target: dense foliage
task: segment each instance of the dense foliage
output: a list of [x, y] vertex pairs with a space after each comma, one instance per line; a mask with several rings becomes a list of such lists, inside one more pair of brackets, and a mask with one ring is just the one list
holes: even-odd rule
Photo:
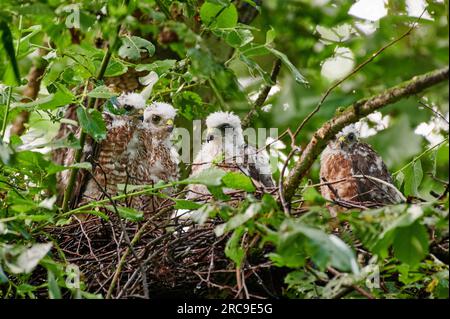
[[[65, 168], [51, 161], [50, 150], [67, 147], [80, 149], [80, 142], [74, 135], [62, 140], [54, 139], [61, 123], [74, 122], [63, 117], [68, 104], [78, 105], [78, 121], [84, 132], [100, 141], [107, 133], [100, 112], [85, 101], [103, 101], [118, 94], [109, 89], [116, 78], [136, 72], [142, 77], [154, 70], [160, 78], [150, 99], [172, 103], [178, 110], [177, 126], [192, 130], [192, 119], [202, 119], [215, 110], [230, 110], [244, 118], [254, 108], [248, 123], [251, 127], [278, 128], [280, 134], [290, 129], [293, 133], [318, 104], [326, 91], [336, 82], [351, 74], [335, 88], [293, 141], [286, 135], [271, 147], [271, 155], [278, 160], [278, 170], [273, 174], [276, 181], [285, 179], [298, 160], [301, 152], [322, 125], [354, 102], [375, 95], [414, 77], [448, 65], [448, 1], [387, 1], [382, 16], [366, 18], [356, 9], [367, 5], [365, 12], [373, 10], [368, 1], [286, 0], [251, 1], [207, 0], [84, 1], [42, 0], [2, 0], [0, 12], [0, 298], [35, 298], [45, 292], [50, 299], [68, 296], [79, 298], [103, 297], [86, 290], [83, 282], [77, 289], [69, 285], [72, 270], [65, 261], [64, 253], [47, 229], [69, 224], [74, 215], [87, 212], [101, 216], [105, 202], [91, 203], [85, 210], [66, 211], [56, 201], [56, 174], [64, 170], [89, 169], [90, 164], [81, 162]], [[214, 203], [203, 206], [177, 198], [177, 209], [194, 209], [204, 214], [197, 219], [220, 218], [223, 224], [216, 227], [216, 235], [230, 234], [224, 252], [237, 269], [245, 269], [247, 256], [254, 249], [271, 247], [268, 257], [272, 264], [285, 272], [283, 295], [292, 298], [448, 298], [448, 177], [449, 173], [448, 114], [448, 88], [445, 82], [381, 109], [364, 120], [361, 125], [369, 143], [381, 154], [393, 175], [396, 185], [408, 199], [408, 203], [376, 209], [353, 209], [339, 215], [339, 221], [333, 220], [319, 191], [319, 162], [318, 158], [299, 185], [288, 213], [276, 196], [266, 194], [260, 198], [251, 195], [255, 188], [244, 176], [213, 170], [194, 181], [188, 179], [188, 166], [182, 165], [181, 182], [146, 188], [149, 193], [194, 182], [208, 185], [220, 201], [225, 199], [218, 189], [228, 187], [245, 190], [250, 194], [237, 206]], [[123, 208], [119, 212], [124, 219], [138, 222], [143, 213]], [[281, 73], [277, 76], [271, 69], [281, 60]], [[270, 91], [267, 97], [259, 94], [264, 87]], [[143, 87], [137, 83], [130, 86], [133, 90]], [[280, 178], [285, 162], [284, 177]], [[294, 146], [297, 150], [288, 157]]]

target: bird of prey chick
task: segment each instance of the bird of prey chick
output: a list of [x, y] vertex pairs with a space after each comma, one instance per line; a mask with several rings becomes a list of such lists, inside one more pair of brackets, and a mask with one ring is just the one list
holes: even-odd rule
[[394, 185], [390, 174], [385, 164], [380, 156], [374, 151], [370, 145], [359, 141], [359, 135], [354, 125], [350, 125], [338, 134], [328, 145], [321, 155], [320, 177], [323, 184], [321, 187], [321, 192], [324, 198], [346, 207], [357, 207], [362, 205], [366, 207], [376, 207], [403, 202], [405, 199], [401, 193]]
[[[226, 171], [236, 172], [240, 172], [250, 177], [256, 186], [260, 188], [270, 188], [275, 186], [271, 173], [271, 169], [269, 163], [269, 159], [265, 151], [261, 151], [245, 142], [240, 119], [235, 114], [226, 112], [217, 112], [209, 115], [206, 120], [207, 132], [206, 141], [202, 144], [201, 148], [192, 165], [192, 171], [191, 176], [195, 176], [200, 172], [214, 166], [216, 166]], [[210, 194], [206, 187], [202, 185], [189, 185], [187, 199], [199, 200], [207, 198]]]
[[[107, 134], [105, 139], [99, 142], [94, 150], [90, 147], [85, 147], [85, 152], [84, 160], [92, 161], [93, 171], [89, 174], [86, 185], [77, 185], [76, 192], [81, 194], [80, 202], [103, 199], [106, 195], [113, 196], [118, 193], [118, 185], [151, 185], [163, 181], [167, 182], [176, 180], [178, 176], [178, 154], [172, 146], [171, 139], [171, 134], [174, 128], [174, 119], [177, 112], [171, 104], [156, 102], [148, 105], [146, 102], [151, 92], [153, 84], [141, 93], [124, 93], [116, 99], [112, 100], [103, 112], [103, 118], [107, 127]], [[157, 200], [151, 196], [139, 196], [129, 200], [128, 205], [133, 208], [147, 213], [155, 211], [157, 207]], [[64, 165], [68, 166], [73, 163], [74, 154], [67, 154]], [[67, 181], [67, 175], [62, 177], [62, 184]]]

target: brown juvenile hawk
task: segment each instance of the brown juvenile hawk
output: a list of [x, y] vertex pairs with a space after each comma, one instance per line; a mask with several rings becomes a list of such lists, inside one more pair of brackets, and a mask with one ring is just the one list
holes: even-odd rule
[[320, 175], [321, 181], [324, 185], [321, 186], [321, 192], [324, 198], [345, 207], [354, 207], [360, 205], [367, 207], [378, 207], [391, 204], [396, 204], [404, 201], [404, 197], [401, 193], [393, 184], [391, 176], [385, 164], [380, 156], [367, 144], [360, 142], [355, 127], [352, 125], [347, 127], [331, 141], [321, 155], [321, 162]]
[[[245, 142], [240, 119], [235, 114], [226, 112], [217, 112], [208, 116], [206, 120], [207, 132], [206, 142], [202, 144], [201, 150], [193, 162], [191, 176], [195, 176], [200, 172], [214, 166], [216, 166], [226, 171], [240, 172], [250, 177], [256, 186], [262, 188], [271, 188], [275, 186], [271, 173], [268, 156], [265, 152], [259, 150]], [[189, 185], [187, 199], [203, 200], [208, 198], [211, 195], [204, 185]]]
[[[174, 128], [174, 119], [177, 111], [169, 104], [163, 103], [154, 103], [147, 106], [144, 97], [140, 94], [134, 93], [123, 94], [113, 103], [122, 114], [118, 115], [105, 111], [103, 117], [107, 126], [107, 136], [98, 146], [92, 173], [89, 177], [86, 188], [78, 187], [77, 189], [82, 195], [79, 201], [83, 202], [102, 199], [107, 195], [113, 196], [117, 194], [119, 184], [128, 185], [151, 185], [163, 181], [167, 182], [176, 180], [178, 176], [178, 153], [172, 148], [171, 135]], [[159, 202], [151, 196], [141, 196], [134, 198], [128, 203], [130, 207], [137, 209], [146, 213], [150, 213], [156, 210]], [[63, 164], [67, 166], [71, 165], [73, 161], [73, 154], [68, 153]], [[61, 177], [61, 183], [63, 187], [67, 182], [67, 170]], [[89, 160], [91, 149], [85, 147], [86, 160]]]

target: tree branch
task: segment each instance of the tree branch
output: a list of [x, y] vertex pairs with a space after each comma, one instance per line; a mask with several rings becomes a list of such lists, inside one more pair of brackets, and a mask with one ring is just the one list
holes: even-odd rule
[[[41, 82], [42, 79], [48, 64], [47, 61], [42, 58], [46, 52], [44, 49], [40, 48], [38, 51], [40, 56], [33, 62], [33, 66], [30, 70], [28, 76], [28, 82], [23, 92], [23, 97], [22, 102], [27, 102], [36, 100], [38, 96], [39, 91]], [[21, 136], [25, 131], [25, 124], [27, 124], [29, 120], [30, 115], [29, 111], [24, 110], [14, 119], [13, 124], [10, 130], [10, 135], [16, 135]]]
[[360, 119], [381, 108], [394, 103], [401, 99], [418, 93], [437, 84], [448, 80], [449, 70], [448, 66], [419, 76], [412, 77], [412, 79], [370, 98], [357, 101], [343, 112], [324, 124], [315, 134], [303, 152], [300, 159], [292, 170], [285, 184], [285, 197], [287, 201], [291, 200], [302, 179], [306, 174], [316, 159], [325, 148], [328, 142], [340, 131], [348, 125], [356, 122]]

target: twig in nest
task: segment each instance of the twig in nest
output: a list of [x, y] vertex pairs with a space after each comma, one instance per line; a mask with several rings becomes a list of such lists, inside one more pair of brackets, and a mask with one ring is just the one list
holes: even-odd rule
[[[117, 267], [112, 280], [105, 299], [110, 299], [113, 291], [118, 280], [123, 267], [125, 263], [127, 258], [131, 251], [131, 247], [133, 247], [140, 239], [144, 233], [145, 229], [151, 224], [153, 220], [164, 214], [168, 212], [172, 208], [167, 208], [169, 209], [164, 209], [159, 212], [151, 217], [147, 222], [143, 224], [130, 242], [131, 246], [126, 250], [121, 259]], [[146, 263], [144, 260], [143, 267]]]
[[103, 195], [109, 199], [119, 221], [123, 236], [124, 236], [126, 243], [139, 264], [139, 268], [141, 272], [143, 283], [144, 295], [148, 300], [149, 294], [146, 274], [145, 269], [140, 259], [134, 249], [123, 221], [119, 213], [116, 203], [112, 198], [110, 194], [108, 194], [106, 189], [103, 188], [91, 172], [91, 177], [103, 194]]

